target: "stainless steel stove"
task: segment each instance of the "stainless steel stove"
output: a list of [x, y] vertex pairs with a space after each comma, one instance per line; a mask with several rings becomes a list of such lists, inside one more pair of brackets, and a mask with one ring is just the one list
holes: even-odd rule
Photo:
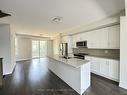
[[85, 55], [89, 55], [85, 53], [75, 53], [74, 56], [74, 58], [85, 59]]

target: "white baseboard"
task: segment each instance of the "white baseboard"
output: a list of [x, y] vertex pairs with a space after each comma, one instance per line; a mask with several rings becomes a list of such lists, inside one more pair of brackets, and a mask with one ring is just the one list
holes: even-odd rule
[[16, 62], [21, 61], [30, 60], [34, 58], [25, 58], [23, 59], [17, 59]]
[[119, 82], [119, 80], [117, 79], [111, 78], [113, 77], [106, 76], [100, 73], [93, 71], [91, 72], [97, 75], [101, 76], [114, 81]]
[[127, 85], [121, 83], [120, 82], [119, 87], [123, 88], [127, 90]]

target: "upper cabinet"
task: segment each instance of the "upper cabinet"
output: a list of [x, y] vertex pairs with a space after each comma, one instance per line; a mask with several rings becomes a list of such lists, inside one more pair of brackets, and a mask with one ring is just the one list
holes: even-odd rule
[[100, 44], [100, 48], [106, 48], [107, 50], [108, 46], [108, 33], [107, 28], [104, 28], [100, 30], [99, 33], [99, 38]]
[[119, 49], [120, 47], [120, 27], [119, 25], [116, 25], [112, 26], [96, 30], [88, 32], [80, 33], [72, 36], [73, 44], [73, 48], [76, 48], [76, 42], [80, 41], [84, 41], [87, 40], [87, 44], [88, 48], [104, 49]]
[[97, 30], [89, 32], [88, 31], [88, 36], [89, 36], [87, 41], [88, 45], [87, 44], [88, 48], [100, 48], [100, 42], [99, 31]]
[[119, 49], [120, 47], [120, 26], [118, 24], [117, 26], [109, 27], [108, 30], [108, 44], [109, 48], [112, 48], [110, 49], [114, 48], [115, 49]]

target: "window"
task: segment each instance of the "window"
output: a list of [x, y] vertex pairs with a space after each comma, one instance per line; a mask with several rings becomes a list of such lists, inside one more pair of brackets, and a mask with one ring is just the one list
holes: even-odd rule
[[47, 54], [47, 41], [36, 40], [32, 40], [32, 57], [34, 58], [45, 57]]

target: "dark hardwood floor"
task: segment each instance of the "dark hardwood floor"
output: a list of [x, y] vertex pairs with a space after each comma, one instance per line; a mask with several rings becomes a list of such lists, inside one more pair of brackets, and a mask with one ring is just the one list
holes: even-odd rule
[[[26, 61], [18, 62], [12, 75], [7, 75], [4, 79], [4, 85], [2, 89], [0, 89], [0, 95], [78, 95], [78, 93], [77, 93], [65, 83], [59, 78], [50, 71], [47, 68], [47, 64], [45, 59], [43, 58], [39, 59], [35, 59], [30, 61]], [[98, 76], [92, 74], [91, 79], [91, 85], [83, 95], [127, 95], [127, 90], [125, 90], [121, 88], [119, 88], [117, 83], [110, 81], [107, 80]]]

